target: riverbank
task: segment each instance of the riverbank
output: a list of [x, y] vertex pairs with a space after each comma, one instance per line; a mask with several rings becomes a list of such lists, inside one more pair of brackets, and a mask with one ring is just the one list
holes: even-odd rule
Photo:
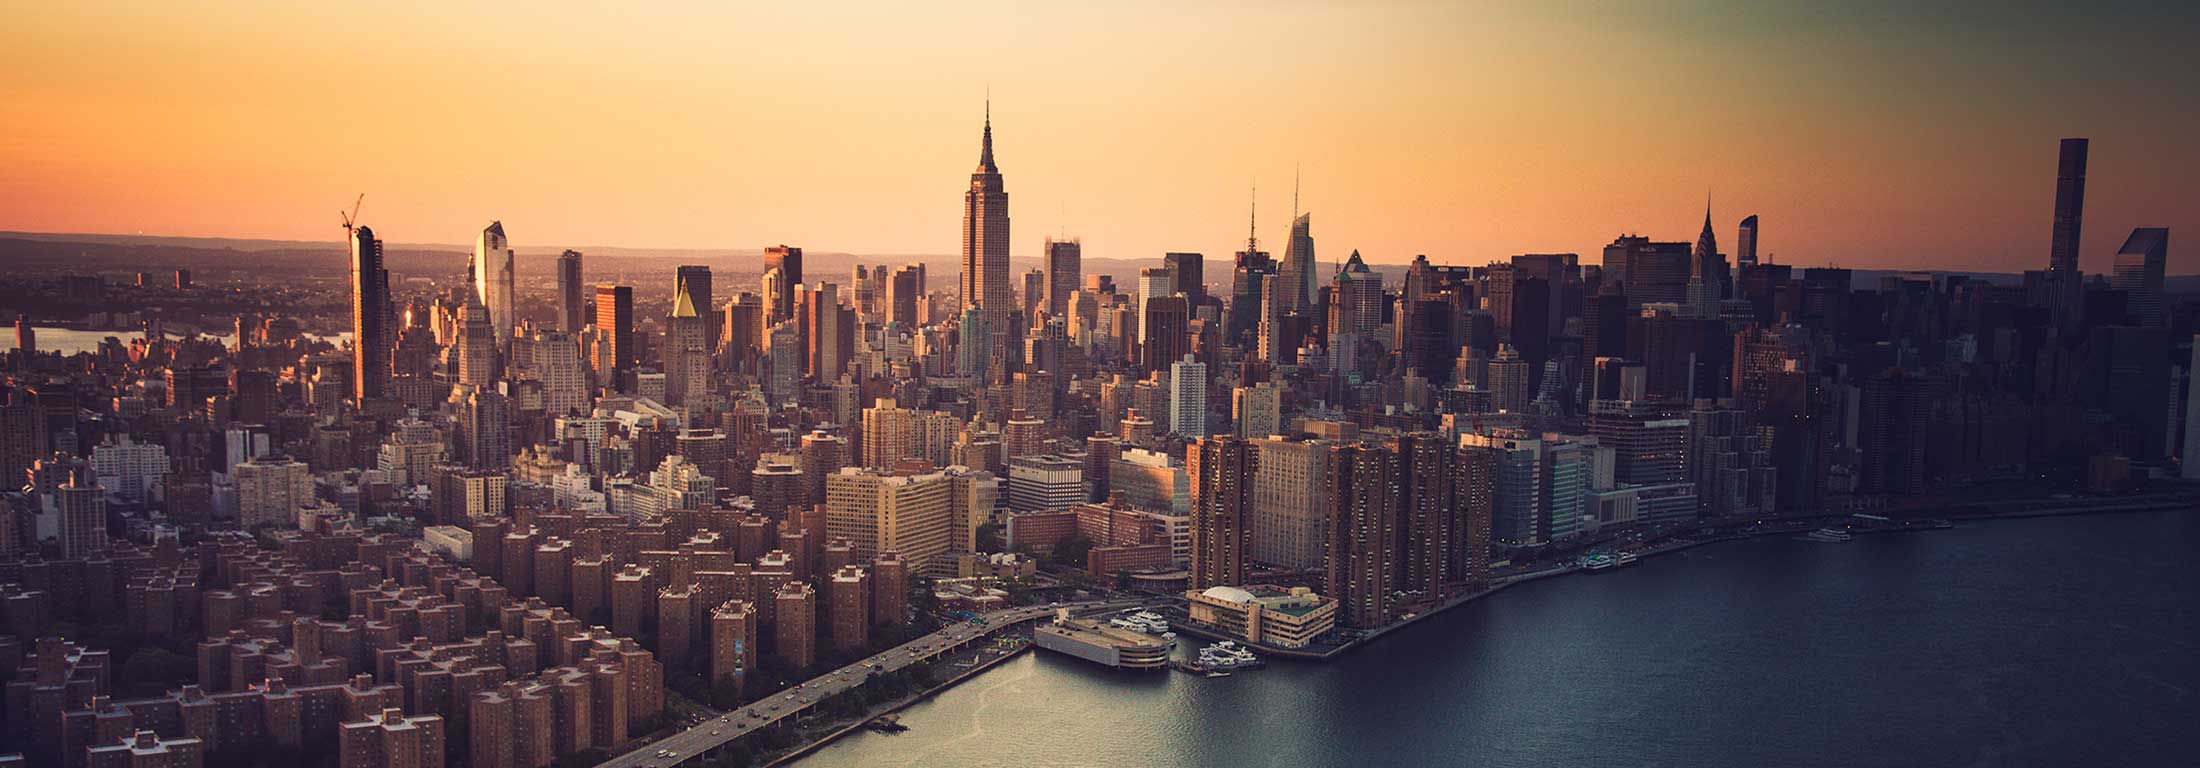
[[[1570, 559], [1535, 570], [1505, 577], [1480, 589], [1449, 598], [1400, 620], [1367, 631], [1349, 642], [1322, 650], [1295, 649], [1246, 643], [1243, 639], [1191, 622], [1172, 622], [1174, 631], [1208, 640], [1232, 640], [1249, 646], [1265, 656], [1326, 663], [1413, 625], [1519, 584], [1570, 574], [1587, 573]], [[2041, 517], [2189, 510], [2200, 508], [2193, 494], [2184, 492], [2145, 497], [2045, 500], [2018, 504], [2012, 509], [1950, 509], [1945, 517], [1952, 520], [1979, 521]], [[1725, 533], [1669, 540], [1633, 551], [1639, 561], [1711, 544], [1767, 536], [1792, 536], [1832, 522], [1856, 519], [1853, 513], [1832, 513], [1785, 518], [1736, 528]], [[1851, 533], [1866, 534], [1905, 533], [1946, 529], [1909, 522], [1855, 529]]]
[[835, 729], [764, 764], [764, 768], [777, 768], [788, 765], [843, 738], [865, 729], [871, 722], [882, 716], [893, 714], [931, 698], [996, 666], [1030, 651], [1034, 644], [1026, 642], [1007, 652], [997, 654], [976, 664], [960, 673], [900, 701], [868, 711], [848, 725]]

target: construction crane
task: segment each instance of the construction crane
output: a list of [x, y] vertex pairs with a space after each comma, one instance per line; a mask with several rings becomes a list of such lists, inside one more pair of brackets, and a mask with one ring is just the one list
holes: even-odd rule
[[360, 193], [349, 213], [339, 210], [343, 225], [347, 233], [347, 238], [351, 236], [356, 229], [357, 214], [365, 193]]

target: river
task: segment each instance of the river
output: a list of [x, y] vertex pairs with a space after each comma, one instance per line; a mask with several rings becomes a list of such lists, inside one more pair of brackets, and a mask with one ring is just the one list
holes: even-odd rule
[[1863, 536], [1842, 544], [1770, 538], [1721, 543], [1658, 557], [1610, 573], [1573, 575], [1521, 585], [1423, 622], [1328, 664], [1284, 662], [1221, 679], [1117, 672], [1039, 650], [907, 709], [903, 734], [860, 733], [800, 761], [798, 768], [846, 766], [1749, 766], [2193, 765], [2200, 750], [2200, 560], [2200, 514], [2142, 513], [1966, 523], [1954, 530]]

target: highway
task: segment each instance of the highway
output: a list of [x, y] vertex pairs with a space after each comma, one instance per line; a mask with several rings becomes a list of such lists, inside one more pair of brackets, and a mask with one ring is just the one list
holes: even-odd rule
[[[662, 768], [709, 756], [715, 751], [747, 735], [802, 715], [820, 702], [866, 683], [872, 671], [891, 672], [987, 640], [992, 634], [1031, 621], [1053, 615], [1056, 605], [1035, 605], [995, 611], [980, 615], [987, 622], [980, 627], [963, 621], [793, 686], [787, 689], [601, 763], [608, 768]], [[1118, 600], [1059, 604], [1077, 613], [1137, 607], [1146, 601]]]

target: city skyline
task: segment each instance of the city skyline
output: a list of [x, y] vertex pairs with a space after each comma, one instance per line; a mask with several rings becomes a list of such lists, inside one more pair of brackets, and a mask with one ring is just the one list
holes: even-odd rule
[[[2184, 46], [2143, 44], [2147, 35], [2170, 35], [2193, 11], [2132, 4], [2090, 14], [2016, 8], [1983, 25], [1950, 8], [1903, 16], [1887, 10], [1725, 10], [1709, 4], [1672, 8], [1669, 15], [1386, 6], [1371, 14], [1297, 5], [1252, 20], [1213, 6], [1190, 9], [1164, 30], [1104, 12], [1033, 11], [915, 19], [893, 13], [757, 18], [731, 10], [603, 20], [569, 10], [537, 20], [495, 18], [509, 31], [468, 51], [448, 36], [489, 20], [388, 13], [207, 9], [181, 19], [52, 7], [6, 36], [5, 58], [31, 76], [3, 88], [22, 137], [0, 145], [0, 230], [328, 240], [326, 209], [366, 189], [367, 219], [403, 242], [464, 242], [491, 218], [523, 228], [517, 247], [749, 248], [798, 241], [824, 253], [952, 255], [960, 238], [942, 219], [986, 96], [1013, 146], [1023, 230], [1009, 251], [1036, 258], [1046, 236], [1080, 236], [1087, 257], [1151, 260], [1168, 251], [1230, 252], [1251, 182], [1270, 211], [1289, 210], [1285, 177], [1295, 175], [1331, 254], [1360, 250], [1370, 263], [1474, 262], [1534, 251], [1590, 254], [1625, 231], [1677, 241], [1693, 230], [1707, 189], [1726, 239], [1743, 215], [1764, 217], [1763, 257], [1786, 264], [2018, 272], [2047, 258], [2039, 148], [2068, 135], [2095, 139], [2081, 270], [2105, 274], [2133, 227], [2192, 228], [2200, 212], [2188, 188], [2200, 159], [2175, 143], [2200, 106], [2169, 74], [2193, 68]], [[843, 32], [799, 59], [815, 72], [695, 43], [687, 27]], [[234, 40], [192, 56], [233, 23], [281, 31], [343, 24], [425, 55], [423, 62], [387, 61], [344, 45]], [[96, 31], [146, 38], [156, 22], [173, 26], [135, 55], [88, 62], [79, 43]], [[1126, 63], [1114, 45], [1133, 32], [1186, 42], [1207, 34], [1200, 51]], [[2027, 56], [2062, 29], [2136, 36], [2136, 42]], [[571, 25], [611, 55], [569, 61], [541, 45]], [[1008, 72], [950, 42], [995, 38], [1024, 64]], [[264, 94], [216, 92], [231, 76], [266, 80]], [[1033, 52], [1013, 32], [1036, 25], [1057, 50]], [[891, 52], [918, 57], [891, 79], [876, 64]], [[2200, 264], [2171, 253], [2169, 274], [2200, 272]], [[485, 120], [455, 108], [490, 93]], [[1530, 44], [1553, 34], [1576, 59]], [[1429, 33], [1470, 19], [1461, 41]], [[833, 56], [843, 46], [871, 46], [865, 56]], [[1180, 87], [1127, 89], [1150, 78]], [[1283, 239], [1276, 215], [1263, 239]]]

